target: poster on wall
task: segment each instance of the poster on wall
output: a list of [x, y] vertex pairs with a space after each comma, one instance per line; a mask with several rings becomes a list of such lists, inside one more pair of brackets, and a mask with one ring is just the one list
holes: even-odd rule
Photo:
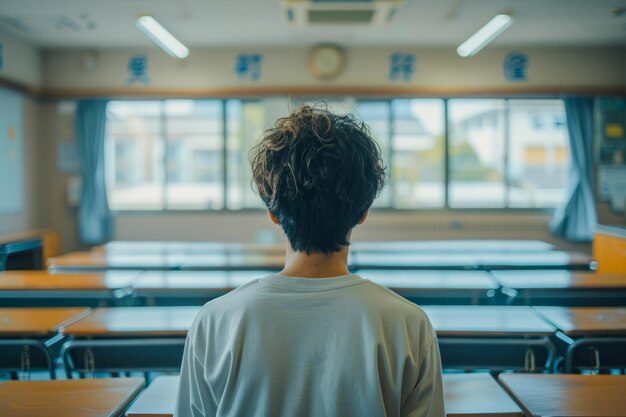
[[14, 213], [23, 210], [23, 180], [24, 182], [22, 115], [22, 98], [20, 94], [0, 88], [0, 204], [0, 214]]
[[239, 80], [249, 80], [255, 82], [259, 81], [261, 77], [261, 68], [263, 59], [263, 55], [254, 53], [256, 54], [238, 54], [235, 60], [234, 72]]
[[415, 71], [415, 65], [416, 59], [414, 54], [394, 53], [389, 58], [389, 81], [399, 81], [410, 82]]

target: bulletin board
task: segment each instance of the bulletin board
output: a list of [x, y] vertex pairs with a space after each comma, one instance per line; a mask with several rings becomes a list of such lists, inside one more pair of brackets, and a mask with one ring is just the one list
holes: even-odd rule
[[23, 210], [23, 184], [24, 180], [23, 153], [23, 131], [22, 98], [20, 94], [0, 88], [0, 214], [14, 213]]

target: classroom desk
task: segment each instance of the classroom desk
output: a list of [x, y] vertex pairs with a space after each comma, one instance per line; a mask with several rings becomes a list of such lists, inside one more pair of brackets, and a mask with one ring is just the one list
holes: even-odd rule
[[224, 253], [184, 255], [181, 258], [182, 270], [190, 270], [211, 271], [215, 270], [228, 271], [265, 270], [279, 271], [283, 269], [285, 262], [285, 253], [277, 254], [249, 253], [243, 252], [241, 253]]
[[508, 301], [514, 304], [537, 305], [548, 305], [591, 306], [595, 305], [610, 306], [621, 306], [626, 305], [626, 274], [604, 274], [595, 272], [580, 272], [549, 270], [539, 270], [535, 271], [492, 271], [493, 277], [503, 288], [503, 292], [509, 297]]
[[[0, 236], [0, 271], [10, 268], [12, 269], [25, 269], [23, 268], [36, 269], [41, 268], [43, 237], [43, 231], [34, 231], [4, 235]], [[9, 263], [9, 256], [18, 256], [22, 259], [17, 260], [14, 268]]]
[[80, 308], [0, 308], [0, 369], [13, 372], [21, 371], [26, 372], [33, 370], [45, 370], [49, 372], [51, 377], [55, 378], [55, 371], [51, 349], [62, 338], [56, 333], [64, 327], [89, 314], [90, 309]]
[[361, 252], [414, 252], [437, 253], [512, 253], [551, 251], [554, 247], [553, 245], [539, 240], [424, 240], [422, 241], [360, 241], [352, 242], [350, 247], [352, 251]]
[[68, 377], [76, 371], [83, 374], [94, 372], [147, 372], [151, 371], [170, 372], [179, 370], [185, 342], [185, 337], [192, 324], [194, 319], [200, 308], [196, 307], [118, 307], [112, 308], [95, 309], [92, 315], [65, 328], [63, 332], [70, 338], [63, 346], [60, 353]]
[[626, 308], [606, 307], [574, 307], [570, 308], [566, 307], [536, 307], [535, 310], [567, 336], [573, 337], [586, 336], [606, 336], [617, 335], [626, 336]]
[[589, 270], [594, 268], [593, 260], [588, 255], [558, 251], [546, 251], [533, 253], [483, 253], [479, 254], [467, 253], [434, 253], [430, 254], [422, 253], [354, 253], [353, 266], [357, 269], [436, 269], [459, 270], [504, 270], [508, 269], [517, 270], [541, 269]]
[[521, 306], [423, 306], [437, 334], [444, 368], [469, 370], [474, 369], [538, 371], [536, 370], [551, 369], [554, 361], [556, 350], [549, 337], [555, 333], [556, 329], [541, 318], [531, 307]]
[[6, 271], [0, 273], [0, 306], [89, 306], [93, 307], [104, 304], [112, 304], [125, 296], [129, 292], [124, 290], [130, 287], [134, 279], [138, 276], [139, 272], [117, 271], [111, 271], [100, 273], [52, 274], [46, 271]]
[[74, 271], [81, 271], [86, 272], [91, 271], [120, 270], [174, 270], [179, 269], [184, 261], [181, 255], [172, 254], [114, 254], [110, 255], [94, 252], [74, 252], [48, 259], [48, 269], [55, 272]]
[[93, 252], [112, 254], [118, 253], [123, 254], [133, 253], [136, 254], [149, 254], [153, 253], [172, 254], [199, 254], [222, 253], [252, 253], [281, 254], [285, 254], [285, 245], [245, 243], [236, 242], [184, 241], [113, 241], [104, 245], [92, 248]]
[[76, 337], [104, 337], [108, 338], [115, 337], [175, 336], [186, 336], [187, 332], [191, 326], [195, 317], [199, 311], [200, 307], [118, 307], [114, 308], [98, 308], [93, 310], [92, 314], [67, 326], [62, 330], [65, 335]]
[[499, 287], [487, 272], [483, 271], [418, 270], [383, 270], [369, 269], [358, 272], [361, 276], [386, 287], [408, 299], [416, 303], [433, 304], [483, 304], [492, 301]]
[[36, 381], [8, 381], [0, 384], [0, 415], [14, 417], [40, 417], [44, 416], [83, 417], [117, 417], [123, 415], [124, 411], [145, 385], [144, 378], [128, 378], [102, 379]]
[[249, 271], [148, 271], [141, 273], [132, 287], [133, 298], [139, 300], [142, 305], [202, 305], [211, 299], [224, 294], [255, 279], [270, 275], [272, 271], [259, 271], [251, 270]]
[[[422, 241], [359, 241], [351, 242], [351, 251], [358, 252], [387, 252], [464, 253], [468, 252], [477, 253], [516, 253], [549, 251], [554, 249], [553, 245], [542, 241], [534, 240], [424, 240]], [[249, 253], [284, 254], [285, 250], [285, 244], [265, 244], [205, 241], [113, 241], [104, 245], [95, 247], [91, 251], [110, 254], [117, 253], [136, 253], [140, 254], [155, 253], [163, 253], [202, 254], [219, 252], [224, 253], [230, 252]]]
[[0, 308], [0, 337], [37, 337], [37, 338], [50, 336], [59, 330], [89, 315], [92, 310], [85, 308]]
[[448, 417], [462, 417], [477, 416], [486, 417], [491, 416], [496, 417], [523, 417], [520, 409], [515, 403], [489, 374], [483, 373], [467, 373], [465, 374], [443, 374], [443, 383], [446, 413]]
[[531, 307], [523, 306], [421, 306], [431, 321], [439, 337], [468, 336], [483, 336], [496, 337], [519, 336], [548, 336], [554, 334], [556, 329], [540, 317]]
[[502, 373], [498, 378], [502, 385], [521, 407], [527, 417], [559, 416], [564, 417], [626, 417], [626, 376], [620, 375], [574, 375], [520, 374]]
[[535, 307], [536, 311], [560, 330], [556, 335], [559, 341], [563, 343], [564, 358], [564, 368], [566, 372], [572, 372], [576, 370], [599, 370], [617, 368], [626, 368], [626, 308], [610, 307]]
[[49, 269], [55, 272], [78, 271], [87, 272], [113, 270], [199, 270], [203, 271], [222, 270], [281, 270], [284, 265], [284, 254], [242, 253], [219, 253], [197, 254], [168, 253], [164, 254], [157, 253], [131, 254], [123, 253], [105, 254], [94, 252], [76, 252], [49, 259], [48, 264]]
[[[522, 412], [490, 375], [483, 373], [475, 374], [443, 374], [444, 392], [447, 416], [452, 417], [487, 416], [500, 417], [522, 417]], [[142, 392], [126, 413], [126, 417], [169, 417], [173, 415], [179, 383], [179, 375], [157, 376], [147, 389]]]

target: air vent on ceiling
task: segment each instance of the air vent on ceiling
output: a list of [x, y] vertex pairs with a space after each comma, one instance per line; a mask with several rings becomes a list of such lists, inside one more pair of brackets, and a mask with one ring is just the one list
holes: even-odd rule
[[283, 8], [288, 21], [297, 26], [322, 25], [362, 24], [371, 25], [384, 25], [389, 22], [396, 10], [405, 0], [283, 0]]

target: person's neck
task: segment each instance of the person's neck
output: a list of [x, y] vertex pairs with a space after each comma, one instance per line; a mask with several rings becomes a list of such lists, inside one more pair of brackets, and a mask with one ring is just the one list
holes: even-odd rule
[[328, 254], [318, 252], [309, 254], [305, 252], [295, 252], [287, 241], [286, 259], [284, 268], [279, 274], [292, 277], [315, 278], [326, 278], [350, 274], [348, 267], [348, 256], [349, 250], [348, 246], [344, 246], [341, 251]]

